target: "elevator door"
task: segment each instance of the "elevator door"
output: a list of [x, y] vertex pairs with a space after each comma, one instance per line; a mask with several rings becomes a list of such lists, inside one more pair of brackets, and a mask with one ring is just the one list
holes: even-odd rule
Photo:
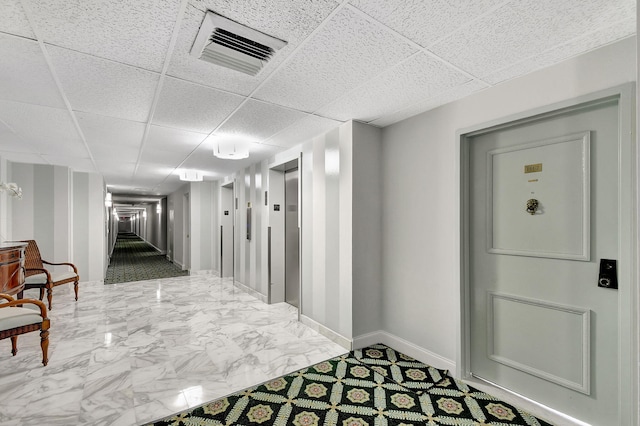
[[285, 301], [295, 307], [299, 307], [299, 236], [298, 213], [298, 184], [299, 176], [298, 169], [293, 169], [285, 172], [285, 204], [286, 208], [285, 221]]

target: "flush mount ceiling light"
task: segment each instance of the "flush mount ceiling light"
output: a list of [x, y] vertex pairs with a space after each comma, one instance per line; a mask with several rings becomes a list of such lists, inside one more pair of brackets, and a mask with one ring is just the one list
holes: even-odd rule
[[195, 170], [184, 170], [180, 172], [179, 176], [181, 181], [185, 181], [194, 182], [203, 181], [203, 176], [202, 174]]
[[248, 143], [239, 139], [221, 138], [216, 138], [218, 139], [214, 142], [213, 153], [217, 158], [224, 159], [238, 160], [248, 158], [249, 154]]
[[245, 26], [209, 11], [207, 11], [203, 22], [190, 52], [191, 55], [205, 61], [253, 76], [257, 75], [260, 71], [276, 52], [287, 44], [286, 42]]

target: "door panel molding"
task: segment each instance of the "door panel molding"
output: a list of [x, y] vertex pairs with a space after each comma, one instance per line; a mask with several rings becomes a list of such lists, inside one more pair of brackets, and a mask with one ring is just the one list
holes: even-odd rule
[[[590, 130], [524, 144], [492, 150], [487, 153], [486, 217], [487, 249], [488, 253], [586, 261], [590, 261]], [[571, 233], [573, 241], [560, 241], [556, 239], [544, 243], [535, 237], [544, 230], [552, 229]], [[539, 173], [525, 175], [521, 167], [526, 163], [525, 159], [541, 161]], [[582, 202], [569, 206], [573, 211], [562, 211], [553, 208], [576, 194], [580, 194]], [[525, 209], [527, 198], [541, 198], [540, 210], [534, 215], [528, 214]], [[563, 178], [561, 186], [557, 179], [562, 172], [575, 172], [572, 183]], [[509, 192], [512, 196], [509, 200], [496, 199], [494, 194], [501, 193], [501, 189]], [[563, 215], [569, 215], [573, 220], [568, 224]], [[556, 177], [556, 182], [544, 182], [547, 174], [552, 181]], [[540, 195], [531, 195], [533, 189], [538, 191]], [[568, 165], [573, 165], [576, 170], [568, 170]]]
[[[487, 322], [489, 358], [499, 363], [585, 394], [590, 395], [591, 347], [590, 337], [591, 311], [586, 308], [565, 305], [497, 292], [489, 291], [487, 297]], [[519, 339], [520, 349], [526, 351], [544, 351], [560, 365], [556, 372], [547, 370], [541, 365], [535, 365], [524, 357], [528, 354], [520, 354], [520, 359], [514, 359], [519, 355], [502, 353], [499, 342], [504, 339]], [[545, 326], [546, 330], [551, 330], [548, 336], [536, 336], [520, 333], [521, 325], [532, 321]], [[563, 354], [553, 350], [555, 340], [561, 336], [554, 335], [553, 330], [562, 330], [562, 339], [573, 340], [574, 351]], [[572, 331], [574, 335], [567, 335], [567, 331]], [[514, 306], [503, 306], [509, 302]]]

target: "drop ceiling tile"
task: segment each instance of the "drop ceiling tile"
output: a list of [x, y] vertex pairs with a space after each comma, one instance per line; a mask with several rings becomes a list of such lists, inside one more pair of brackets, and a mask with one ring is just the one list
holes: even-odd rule
[[315, 137], [325, 133], [341, 125], [342, 122], [326, 118], [313, 115], [309, 115], [305, 118], [298, 121], [291, 126], [282, 131], [265, 141], [265, 144], [288, 148], [304, 142], [310, 140]]
[[380, 22], [409, 38], [425, 48], [470, 21], [504, 3], [506, 0], [460, 0], [456, 1], [444, 0], [350, 0], [351, 4], [374, 18]]
[[36, 40], [36, 37], [32, 30], [24, 10], [19, 0], [0, 0], [0, 9], [3, 13], [0, 13], [0, 32], [17, 35], [23, 37]]
[[159, 78], [158, 74], [54, 46], [47, 46], [55, 71], [59, 78], [64, 92], [68, 99], [74, 111], [79, 111], [143, 122], [147, 122], [155, 91]]
[[0, 34], [0, 74], [0, 99], [61, 108], [65, 107], [64, 103], [39, 46], [36, 41]]
[[[215, 88], [219, 88], [243, 95], [249, 95], [297, 46], [303, 40], [329, 15], [339, 2], [331, 0], [324, 0], [311, 2], [305, 1], [275, 0], [254, 0], [238, 2], [222, 2], [215, 0], [199, 1], [195, 0], [187, 7], [167, 74]], [[261, 72], [256, 76], [251, 76], [201, 61], [189, 53], [207, 10], [211, 10], [230, 19], [287, 42], [286, 46], [278, 51]]]
[[[119, 181], [129, 181], [133, 174], [135, 167], [135, 163], [120, 161], [117, 159], [110, 159], [104, 160], [100, 159], [96, 159], [96, 164], [100, 173], [104, 175], [106, 180], [107, 177], [112, 178], [118, 178]], [[107, 183], [111, 184], [110, 179], [107, 179]]]
[[104, 161], [120, 161], [128, 163], [134, 163], [137, 161], [139, 154], [139, 148], [127, 146], [120, 146], [112, 144], [92, 143], [90, 145], [91, 154], [95, 160]]
[[152, 149], [156, 149], [173, 152], [177, 154], [185, 155], [189, 153], [201, 143], [206, 138], [208, 134], [204, 133], [191, 132], [183, 130], [152, 125], [150, 128], [145, 145], [145, 150]]
[[360, 14], [348, 8], [344, 8], [333, 17], [293, 58], [258, 90], [255, 97], [273, 103], [311, 112], [335, 100], [347, 92], [406, 58], [417, 50], [397, 36], [377, 24], [366, 19]]
[[154, 167], [162, 167], [177, 168], [184, 159], [184, 157], [176, 154], [174, 151], [167, 151], [156, 149], [145, 149], [142, 154], [141, 159], [141, 164], [147, 167], [152, 165]]
[[0, 101], [0, 120], [5, 123], [18, 135], [24, 140], [33, 144], [35, 149], [43, 153], [45, 149], [50, 149], [57, 143], [67, 143], [82, 144], [82, 140], [79, 136], [68, 112], [62, 109], [5, 101]]
[[91, 159], [84, 157], [77, 157], [58, 155], [43, 155], [43, 157], [51, 164], [68, 167], [74, 171], [91, 172], [95, 173], [97, 171]]
[[354, 119], [362, 121], [371, 121], [409, 106], [467, 82], [469, 78], [440, 61], [431, 57], [424, 53], [418, 53], [404, 62], [369, 81], [364, 85], [346, 94], [336, 101], [322, 108], [317, 112], [321, 115], [343, 121]]
[[168, 77], [164, 81], [160, 97], [153, 119], [154, 124], [188, 130], [194, 132], [209, 133], [216, 127], [241, 103], [244, 98], [240, 96], [227, 93], [199, 85]]
[[535, 2], [512, 2], [499, 9], [493, 14], [488, 15], [432, 46], [430, 50], [473, 75], [481, 77], [492, 73], [587, 33], [627, 18], [635, 13], [634, 0], [540, 0]]
[[577, 56], [630, 36], [635, 33], [636, 23], [635, 19], [629, 19], [615, 25], [593, 33], [588, 34], [581, 38], [572, 41], [554, 48], [543, 53], [526, 59], [512, 66], [508, 67], [490, 75], [483, 77], [483, 80], [491, 84], [497, 84], [504, 81], [530, 73], [537, 70], [563, 61], [572, 57]]
[[158, 72], [162, 69], [181, 1], [171, 0], [102, 1], [60, 0], [27, 0], [33, 13], [34, 22], [45, 42], [77, 51]]
[[305, 113], [271, 104], [254, 100], [249, 100], [226, 122], [222, 126], [215, 134], [227, 134], [238, 135], [253, 141], [263, 141], [278, 132], [283, 130], [297, 121], [308, 116]]
[[485, 83], [473, 80], [465, 84], [455, 87], [448, 91], [431, 98], [422, 101], [396, 112], [377, 119], [368, 123], [380, 127], [384, 127], [414, 116], [429, 110], [465, 97], [488, 87]]
[[124, 148], [131, 148], [137, 152], [140, 148], [146, 124], [143, 123], [105, 116], [82, 112], [76, 112], [75, 114], [88, 144], [91, 148], [98, 144], [112, 147], [112, 151], [117, 152]]

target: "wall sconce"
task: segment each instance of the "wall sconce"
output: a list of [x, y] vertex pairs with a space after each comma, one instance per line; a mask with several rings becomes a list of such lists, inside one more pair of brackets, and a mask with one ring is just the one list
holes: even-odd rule
[[157, 206], [156, 207], [156, 211], [159, 215], [162, 211], [162, 209], [161, 202], [158, 202]]
[[143, 212], [143, 219], [146, 219], [147, 217], [147, 212], [145, 209]]
[[112, 195], [109, 191], [108, 193], [107, 191], [105, 201], [105, 206], [108, 207], [112, 207]]
[[185, 181], [194, 182], [203, 181], [203, 175], [199, 172], [195, 170], [184, 170], [180, 172], [179, 176], [181, 181]]

